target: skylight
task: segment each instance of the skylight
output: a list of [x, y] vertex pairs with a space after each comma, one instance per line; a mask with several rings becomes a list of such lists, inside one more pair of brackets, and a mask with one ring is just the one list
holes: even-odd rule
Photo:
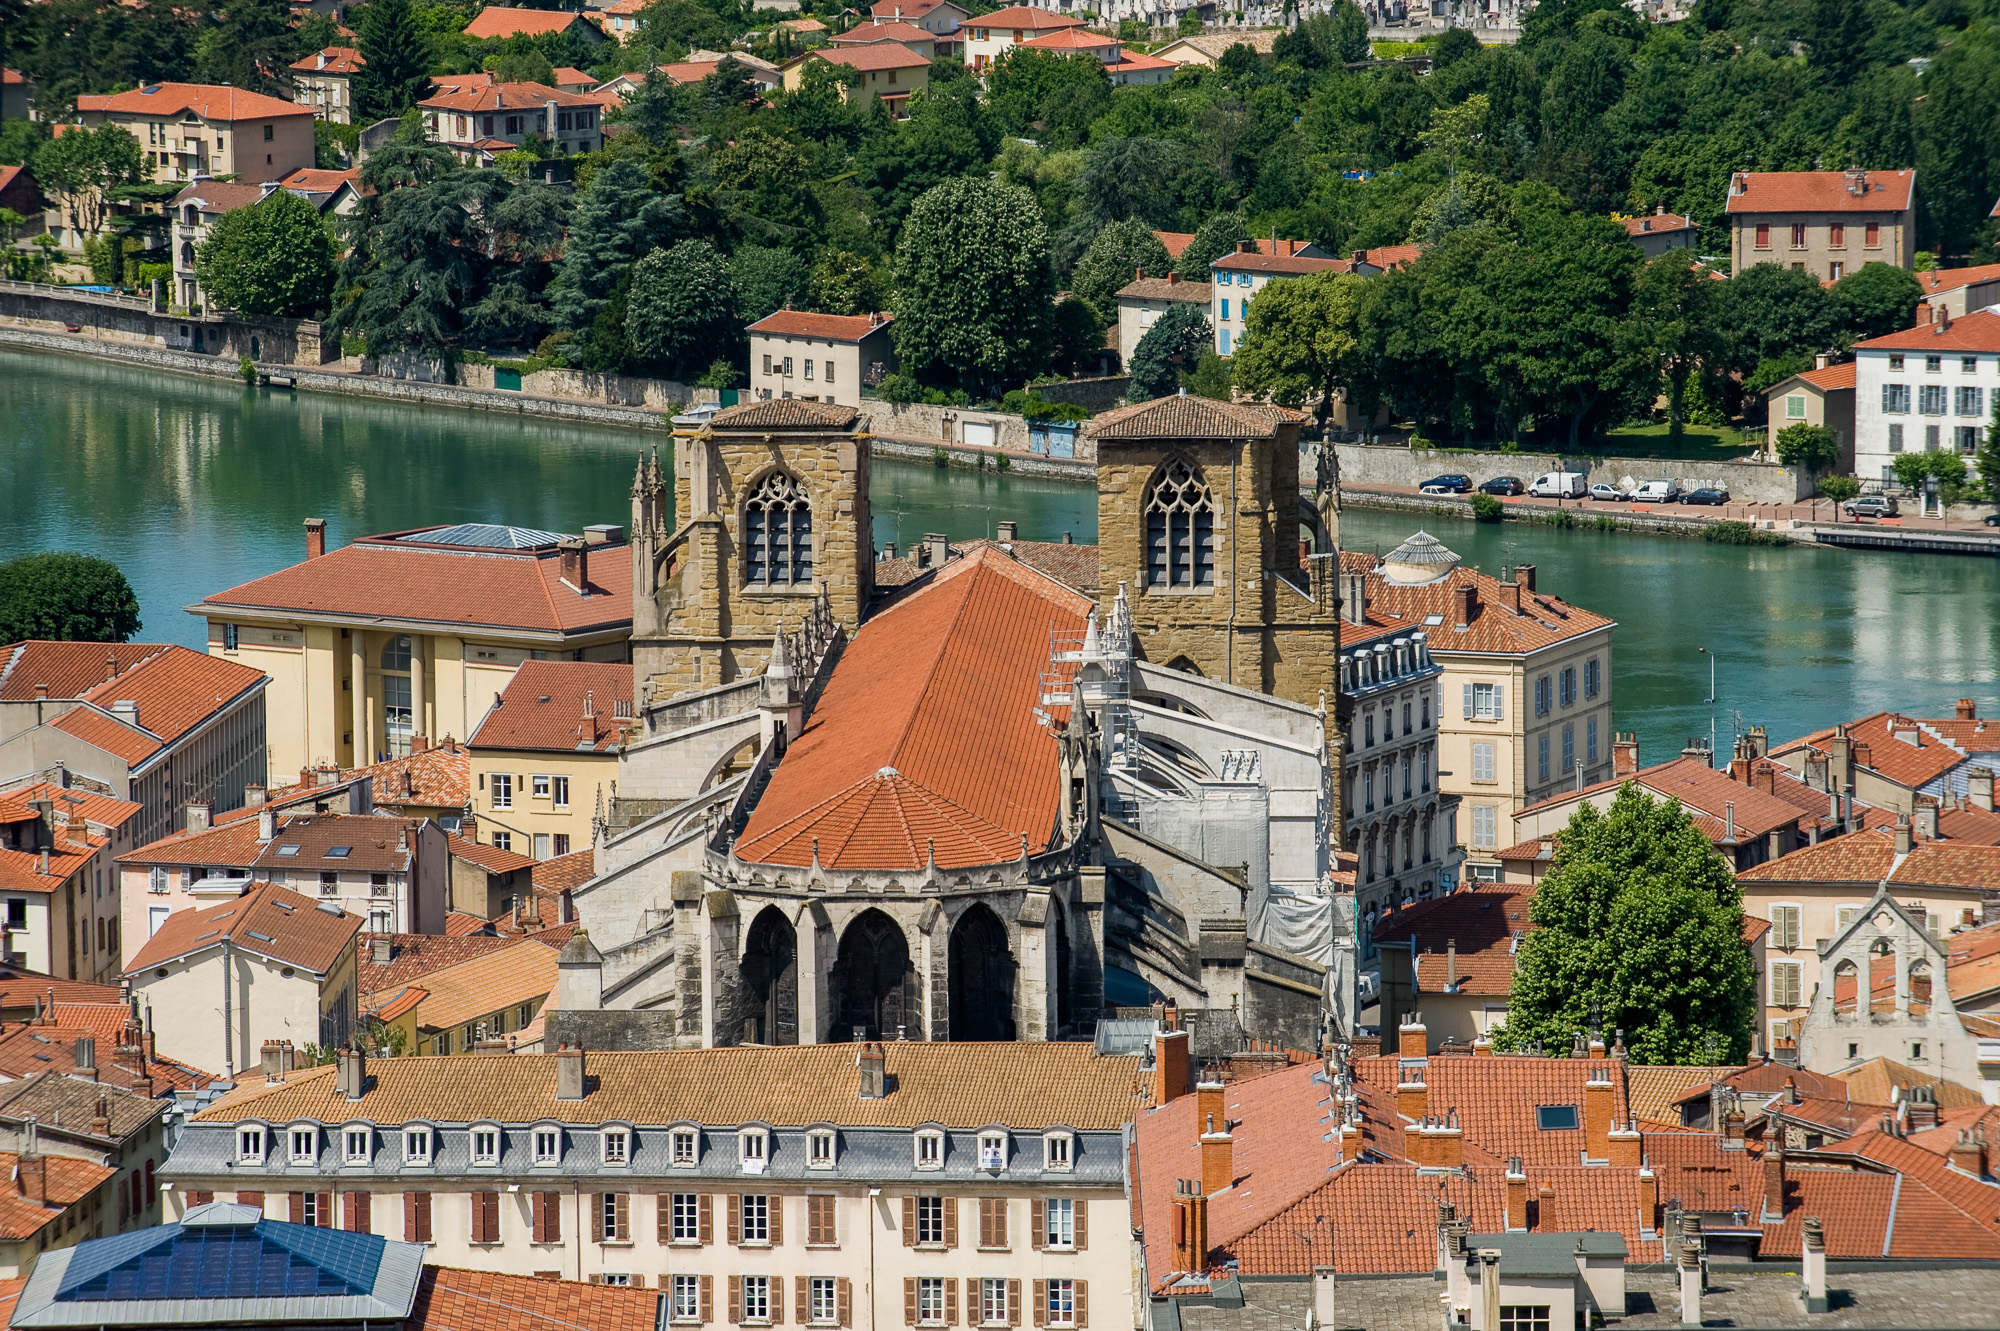
[[300, 848], [296, 845], [288, 845], [281, 845], [276, 852], [279, 857], [294, 857], [298, 855]]
[[345, 858], [350, 855], [352, 847], [348, 845], [337, 845], [332, 847], [326, 852], [325, 857], [334, 859]]
[[1577, 1108], [1572, 1105], [1546, 1105], [1536, 1107], [1537, 1127], [1541, 1130], [1576, 1130], [1579, 1126], [1579, 1118]]

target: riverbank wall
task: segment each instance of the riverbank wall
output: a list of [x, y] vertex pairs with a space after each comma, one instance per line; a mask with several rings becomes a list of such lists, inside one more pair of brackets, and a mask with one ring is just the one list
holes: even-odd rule
[[[1612, 510], [1587, 511], [1577, 507], [1560, 508], [1550, 505], [1527, 505], [1515, 503], [1503, 506], [1503, 520], [1588, 530], [1629, 531], [1707, 539], [1707, 532], [1724, 519], [1696, 516], [1688, 509], [1672, 515]], [[1342, 487], [1341, 501], [1344, 507], [1397, 511], [1458, 520], [1475, 520], [1469, 497], [1454, 495], [1405, 495], [1358, 487]], [[1737, 521], [1738, 526], [1750, 526], [1760, 543], [1812, 543], [1811, 529], [1770, 521], [1748, 525]]]
[[338, 347], [329, 345], [317, 321], [178, 313], [156, 309], [149, 298], [0, 280], [0, 325], [116, 340], [227, 361], [226, 372], [233, 373], [241, 357], [289, 366], [320, 366], [338, 358]]
[[1792, 504], [1811, 497], [1815, 488], [1812, 479], [1799, 469], [1762, 461], [1700, 462], [1653, 458], [1448, 450], [1344, 443], [1335, 445], [1342, 485], [1415, 487], [1442, 473], [1463, 473], [1479, 483], [1500, 475], [1513, 475], [1529, 483], [1538, 475], [1555, 471], [1584, 472], [1589, 484], [1606, 483], [1619, 486], [1652, 479], [1670, 479], [1686, 489], [1715, 485], [1727, 490], [1734, 501], [1746, 503]]

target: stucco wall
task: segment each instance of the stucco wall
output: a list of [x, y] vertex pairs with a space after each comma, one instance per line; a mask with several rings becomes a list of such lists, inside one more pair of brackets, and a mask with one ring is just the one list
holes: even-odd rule
[[1628, 477], [1636, 482], [1667, 476], [1685, 488], [1718, 484], [1726, 488], [1734, 501], [1754, 503], [1793, 503], [1812, 494], [1814, 486], [1798, 469], [1768, 462], [1697, 462], [1637, 457], [1598, 458], [1536, 453], [1508, 453], [1336, 444], [1341, 484], [1414, 486], [1442, 473], [1464, 473], [1477, 484], [1504, 474], [1518, 477], [1525, 483], [1546, 472], [1561, 470], [1585, 472], [1589, 483], [1622, 484]]

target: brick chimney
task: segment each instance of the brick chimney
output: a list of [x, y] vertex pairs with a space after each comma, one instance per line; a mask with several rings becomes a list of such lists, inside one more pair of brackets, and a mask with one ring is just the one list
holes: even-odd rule
[[1592, 1068], [1584, 1087], [1585, 1159], [1592, 1162], [1609, 1160], [1609, 1139], [1613, 1117], [1613, 1085], [1608, 1067]]
[[1205, 1130], [1199, 1138], [1202, 1182], [1203, 1194], [1212, 1195], [1233, 1186], [1233, 1136], [1228, 1132], [1226, 1123], [1213, 1116], [1204, 1119]]
[[1524, 1231], [1528, 1228], [1527, 1217], [1527, 1182], [1521, 1157], [1516, 1156], [1509, 1159], [1505, 1177], [1506, 1199], [1506, 1214], [1505, 1229], [1510, 1232]]
[[1631, 1168], [1639, 1166], [1642, 1160], [1643, 1139], [1635, 1121], [1629, 1121], [1622, 1129], [1614, 1125], [1607, 1133], [1607, 1157], [1610, 1165], [1615, 1168]]
[[1205, 1270], [1208, 1247], [1206, 1215], [1207, 1199], [1199, 1182], [1191, 1180], [1176, 1180], [1174, 1196], [1173, 1263], [1176, 1270], [1191, 1272]]
[[1478, 593], [1476, 584], [1466, 582], [1454, 587], [1454, 628], [1458, 631], [1465, 631], [1470, 625], [1478, 606]]
[[564, 1043], [557, 1053], [557, 1084], [556, 1099], [563, 1101], [578, 1101], [585, 1098], [587, 1083], [584, 1050], [579, 1046]]
[[859, 1071], [859, 1085], [858, 1098], [865, 1100], [880, 1100], [886, 1096], [886, 1050], [880, 1042], [867, 1042], [862, 1044], [857, 1052], [856, 1064]]
[[1626, 734], [1616, 734], [1612, 743], [1613, 779], [1621, 779], [1635, 775], [1639, 767], [1639, 749], [1636, 732]]
[[1472, 1057], [1492, 1057], [1492, 1045], [1490, 1039], [1483, 1035], [1474, 1039], [1472, 1043]]
[[273, 1039], [263, 1041], [260, 1052], [260, 1068], [268, 1083], [280, 1083], [284, 1081], [287, 1069], [283, 1046], [279, 1041]]
[[1935, 1090], [1932, 1086], [1918, 1086], [1912, 1088], [1907, 1103], [1907, 1130], [1911, 1132], [1926, 1131], [1938, 1127], [1938, 1109]]
[[1782, 1145], [1775, 1142], [1766, 1150], [1763, 1161], [1763, 1205], [1762, 1220], [1767, 1223], [1782, 1223], [1784, 1215], [1785, 1171], [1785, 1158]]
[[111, 1125], [108, 1095], [99, 1094], [93, 1107], [93, 1115], [90, 1125], [90, 1130], [93, 1135], [102, 1138], [109, 1138], [111, 1134]]
[[1656, 1232], [1658, 1220], [1658, 1186], [1656, 1177], [1648, 1165], [1642, 1162], [1637, 1177], [1640, 1226], [1641, 1232], [1649, 1235]]
[[48, 1206], [47, 1179], [47, 1162], [36, 1146], [32, 1124], [27, 1147], [19, 1153], [17, 1167], [17, 1184], [21, 1196], [35, 1205], [44, 1207]]
[[1155, 1106], [1162, 1106], [1186, 1094], [1190, 1085], [1189, 1034], [1183, 1031], [1164, 1031], [1156, 1033], [1154, 1043], [1153, 1098]]
[[1951, 1166], [1976, 1177], [1984, 1178], [1987, 1172], [1986, 1145], [1983, 1137], [1976, 1137], [1971, 1130], [1961, 1130], [1956, 1140], [1949, 1150], [1947, 1157]]
[[1412, 1012], [1400, 1023], [1398, 1031], [1398, 1056], [1405, 1059], [1421, 1059], [1427, 1056], [1427, 1031], [1420, 1012]]
[[588, 594], [587, 548], [583, 540], [574, 538], [564, 538], [558, 542], [561, 581], [580, 594]]
[[1414, 1122], [1423, 1119], [1428, 1112], [1427, 1088], [1424, 1081], [1424, 1069], [1420, 1066], [1411, 1066], [1403, 1069], [1396, 1092], [1396, 1110], [1399, 1116]]
[[306, 559], [311, 560], [321, 557], [326, 553], [325, 534], [326, 522], [324, 518], [315, 517], [306, 519], [304, 523], [306, 535]]
[[1517, 615], [1522, 614], [1522, 589], [1518, 581], [1511, 577], [1500, 583], [1501, 604], [1503, 608], [1510, 610]]

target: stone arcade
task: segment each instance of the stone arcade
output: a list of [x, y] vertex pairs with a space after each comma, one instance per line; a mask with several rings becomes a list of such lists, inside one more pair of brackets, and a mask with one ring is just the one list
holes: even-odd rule
[[876, 586], [869, 497], [870, 433], [854, 408], [792, 399], [744, 404], [676, 435], [680, 461], [671, 488], [657, 458], [642, 461], [633, 492], [634, 656], [641, 719], [596, 827], [597, 876], [576, 897], [590, 929], [565, 948], [550, 1033], [595, 1048], [810, 1043], [857, 1038], [1040, 1040], [1085, 1035], [1112, 1009], [1167, 998], [1224, 1043], [1251, 1037], [1313, 1050], [1327, 1024], [1351, 1024], [1351, 897], [1334, 891], [1340, 784], [1335, 517], [1300, 494], [1294, 413], [1172, 397], [1097, 417], [1103, 588], [1095, 599], [1030, 565], [1010, 543], [984, 545], [897, 588]]

